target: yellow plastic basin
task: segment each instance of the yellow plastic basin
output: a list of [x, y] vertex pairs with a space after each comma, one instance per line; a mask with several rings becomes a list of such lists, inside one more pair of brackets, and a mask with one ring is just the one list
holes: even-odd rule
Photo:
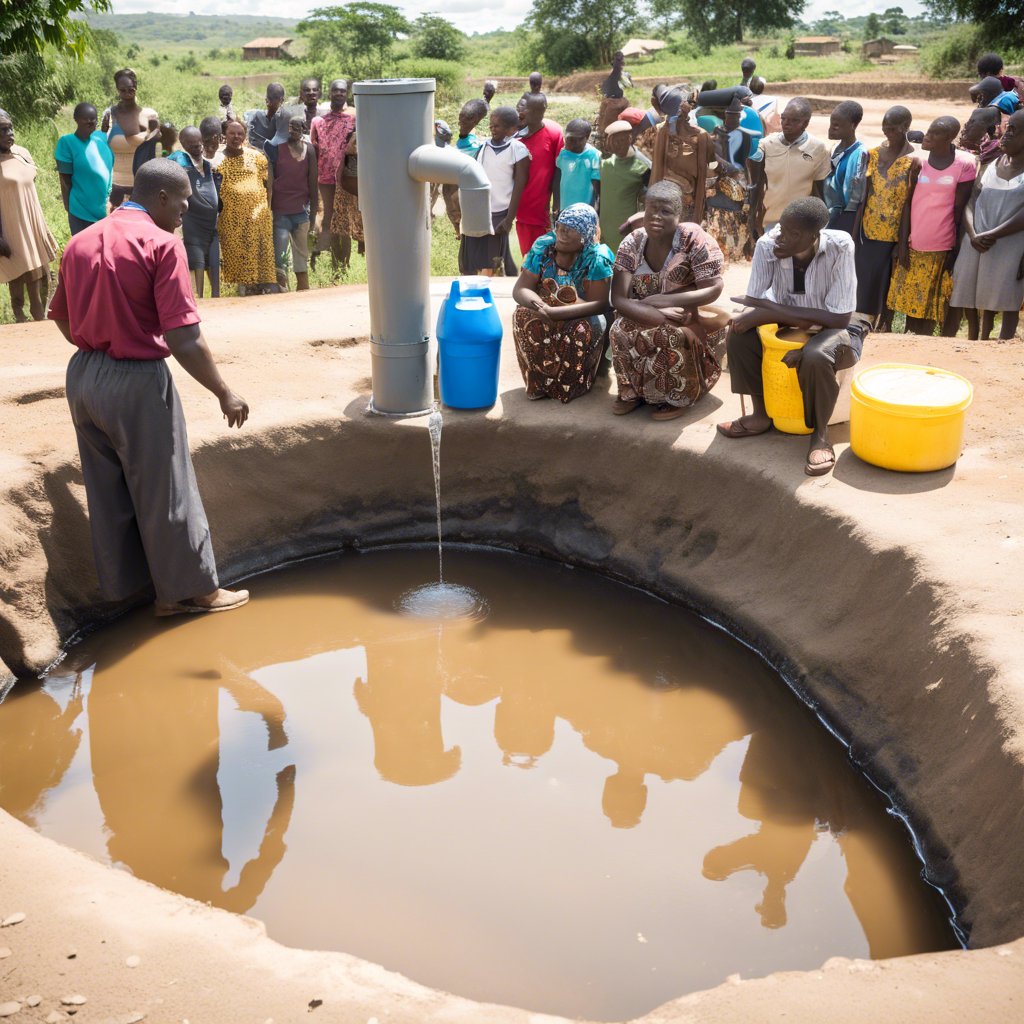
[[758, 329], [763, 348], [762, 365], [762, 381], [766, 410], [776, 429], [789, 434], [807, 435], [813, 431], [805, 425], [802, 394], [796, 370], [788, 367], [781, 360], [787, 352], [802, 348], [811, 335], [807, 332], [787, 328], [785, 337], [778, 337], [779, 326], [775, 324], [761, 325]]
[[973, 389], [969, 381], [959, 375], [938, 368], [898, 363], [885, 363], [863, 370], [855, 376], [851, 386], [850, 440], [853, 452], [865, 462], [887, 469], [905, 472], [928, 472], [943, 469], [954, 464], [961, 454], [965, 414], [972, 401]]

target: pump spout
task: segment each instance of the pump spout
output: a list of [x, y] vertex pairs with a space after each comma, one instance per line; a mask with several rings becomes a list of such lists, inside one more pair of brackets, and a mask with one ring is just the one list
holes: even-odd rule
[[477, 161], [454, 148], [426, 144], [418, 147], [409, 155], [408, 172], [414, 181], [458, 185], [462, 214], [460, 232], [471, 237], [480, 237], [493, 234], [489, 195], [490, 183], [482, 167]]

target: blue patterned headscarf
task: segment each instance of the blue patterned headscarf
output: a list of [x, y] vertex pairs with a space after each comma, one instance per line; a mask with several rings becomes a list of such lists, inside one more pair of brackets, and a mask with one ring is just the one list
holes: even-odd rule
[[558, 216], [557, 222], [579, 233], [582, 239], [584, 249], [594, 243], [598, 224], [598, 215], [593, 207], [584, 203], [575, 203], [563, 209]]

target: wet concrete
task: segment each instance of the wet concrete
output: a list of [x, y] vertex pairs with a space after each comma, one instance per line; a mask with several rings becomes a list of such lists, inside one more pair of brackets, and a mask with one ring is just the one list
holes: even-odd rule
[[396, 613], [399, 595], [437, 574], [436, 549], [380, 551], [309, 563], [256, 580], [260, 598], [237, 613], [164, 623], [138, 612], [80, 645], [39, 687], [18, 686], [0, 709], [0, 806], [45, 834], [167, 889], [263, 920], [272, 937], [293, 946], [346, 951], [459, 996], [608, 1021], [640, 1015], [674, 997], [742, 976], [818, 967], [831, 956], [885, 958], [952, 947], [945, 904], [923, 882], [907, 833], [849, 764], [842, 749], [755, 654], [685, 611], [619, 584], [553, 563], [477, 549], [445, 550], [448, 577], [485, 597], [485, 617], [440, 625]]

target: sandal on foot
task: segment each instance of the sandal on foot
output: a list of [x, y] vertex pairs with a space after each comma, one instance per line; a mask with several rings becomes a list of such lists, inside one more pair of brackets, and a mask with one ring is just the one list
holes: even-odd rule
[[[813, 449], [809, 452], [807, 461], [805, 465], [805, 474], [809, 476], [821, 476], [826, 475], [832, 471], [835, 465], [836, 460], [834, 451], [831, 445], [825, 445], [821, 447]], [[824, 452], [829, 457], [819, 462], [812, 462], [810, 456], [815, 452]]]
[[652, 414], [651, 419], [661, 421], [673, 420], [683, 415], [688, 411], [688, 407], [677, 407], [664, 403], [657, 408]]
[[155, 613], [157, 617], [167, 617], [182, 614], [199, 614], [221, 612], [241, 607], [249, 601], [249, 591], [245, 590], [231, 591], [220, 588], [212, 599], [188, 599], [171, 604], [157, 603], [155, 607]]
[[759, 429], [752, 429], [742, 424], [740, 420], [735, 420], [717, 424], [717, 431], [723, 436], [730, 438], [741, 438], [757, 436], [768, 432], [772, 429], [771, 424]]
[[617, 397], [612, 407], [612, 411], [614, 415], [625, 415], [631, 413], [643, 403], [639, 398], [628, 400]]

